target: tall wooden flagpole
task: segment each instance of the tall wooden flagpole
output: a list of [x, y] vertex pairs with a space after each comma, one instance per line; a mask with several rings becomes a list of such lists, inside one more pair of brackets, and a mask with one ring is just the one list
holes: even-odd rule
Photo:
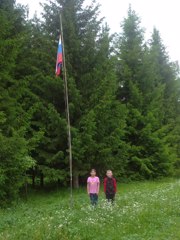
[[70, 183], [70, 206], [72, 209], [73, 205], [73, 181], [72, 164], [72, 148], [71, 131], [70, 118], [69, 105], [68, 88], [67, 79], [66, 62], [65, 54], [64, 43], [63, 28], [61, 12], [60, 10], [60, 22], [61, 38], [62, 42], [63, 60], [63, 75], [64, 85], [64, 89], [65, 95], [64, 93], [65, 101], [66, 112], [67, 124], [67, 132], [68, 138], [69, 156], [69, 165]]

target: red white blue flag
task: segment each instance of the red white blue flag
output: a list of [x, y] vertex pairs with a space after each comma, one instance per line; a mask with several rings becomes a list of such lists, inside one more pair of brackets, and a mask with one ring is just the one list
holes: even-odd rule
[[62, 44], [61, 37], [60, 35], [58, 46], [57, 56], [56, 65], [56, 76], [59, 76], [61, 73], [63, 61], [63, 57]]

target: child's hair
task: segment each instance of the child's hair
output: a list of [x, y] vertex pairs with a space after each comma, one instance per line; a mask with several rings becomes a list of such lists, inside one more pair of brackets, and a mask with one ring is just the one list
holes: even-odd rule
[[96, 174], [96, 169], [91, 169], [90, 173], [91, 172], [95, 172]]
[[112, 169], [111, 171], [110, 169], [106, 171], [106, 173], [111, 172], [112, 174]]

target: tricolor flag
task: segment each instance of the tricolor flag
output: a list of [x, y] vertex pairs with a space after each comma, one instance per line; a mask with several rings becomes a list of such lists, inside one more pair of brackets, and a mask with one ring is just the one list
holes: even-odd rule
[[63, 57], [62, 44], [61, 37], [60, 35], [58, 46], [57, 56], [56, 65], [56, 76], [58, 76], [62, 73], [61, 72], [63, 61]]

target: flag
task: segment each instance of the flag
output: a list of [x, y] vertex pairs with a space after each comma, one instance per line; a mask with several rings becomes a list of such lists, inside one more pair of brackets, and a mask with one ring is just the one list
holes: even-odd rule
[[58, 46], [57, 56], [56, 65], [56, 76], [59, 76], [61, 73], [63, 61], [63, 57], [62, 44], [61, 37], [60, 35]]

